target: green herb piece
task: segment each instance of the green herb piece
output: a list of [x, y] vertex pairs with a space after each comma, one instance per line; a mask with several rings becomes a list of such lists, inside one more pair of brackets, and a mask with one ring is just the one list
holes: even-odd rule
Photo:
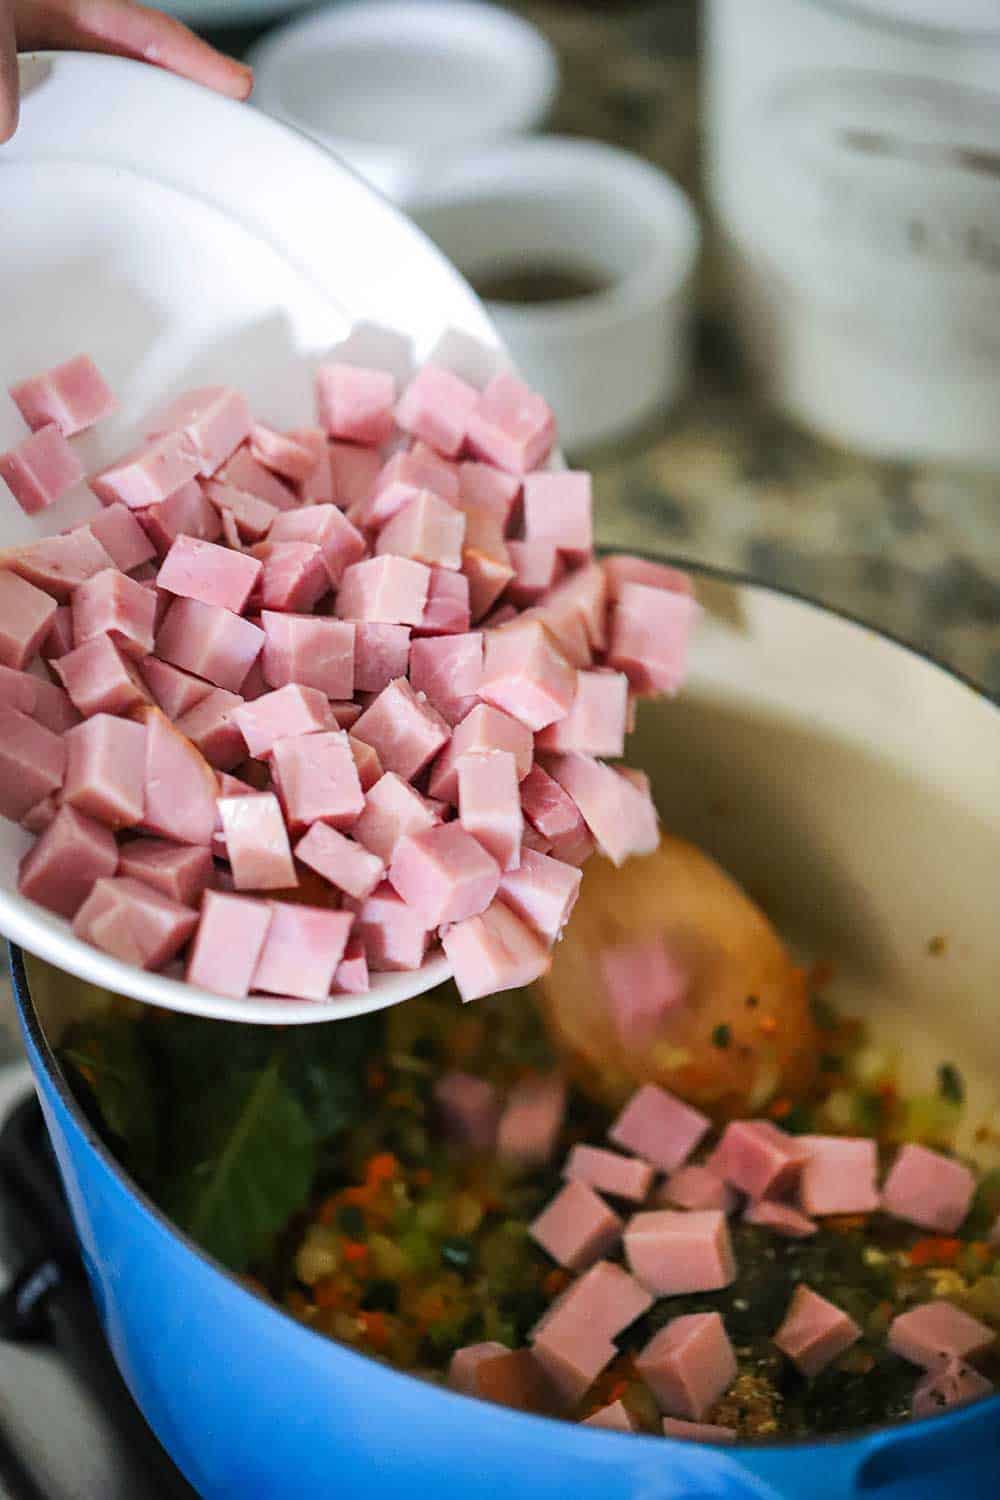
[[445, 1265], [453, 1269], [463, 1272], [469, 1268], [473, 1260], [474, 1250], [472, 1242], [464, 1236], [455, 1236], [443, 1241], [441, 1245], [441, 1258]]
[[963, 1233], [967, 1233], [972, 1239], [981, 1239], [988, 1236], [1000, 1213], [1000, 1169], [993, 1169], [982, 1177], [978, 1184], [970, 1211], [963, 1227]]
[[938, 1069], [938, 1090], [942, 1098], [948, 1101], [959, 1105], [963, 1103], [965, 1098], [965, 1087], [962, 1075], [954, 1064], [947, 1062], [941, 1064]]
[[157, 1102], [153, 1070], [136, 1021], [127, 1015], [113, 1013], [72, 1027], [59, 1054], [75, 1092], [95, 1128], [144, 1188], [155, 1185], [159, 1143], [157, 1129]]
[[723, 1023], [716, 1026], [711, 1035], [712, 1044], [717, 1048], [721, 1050], [725, 1050], [730, 1046], [731, 1040], [731, 1027], [727, 1024]]
[[839, 1023], [837, 1012], [830, 1002], [820, 995], [815, 994], [810, 997], [810, 1008], [814, 1022], [821, 1030], [830, 1031], [835, 1030]]

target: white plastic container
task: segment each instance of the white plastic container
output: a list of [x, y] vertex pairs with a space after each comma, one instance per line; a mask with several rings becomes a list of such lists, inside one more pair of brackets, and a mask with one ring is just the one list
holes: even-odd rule
[[885, 457], [954, 459], [1000, 469], [1000, 34], [1000, 4], [986, 0], [708, 0], [706, 45], [707, 173], [737, 317], [749, 354], [777, 404], [835, 439]]

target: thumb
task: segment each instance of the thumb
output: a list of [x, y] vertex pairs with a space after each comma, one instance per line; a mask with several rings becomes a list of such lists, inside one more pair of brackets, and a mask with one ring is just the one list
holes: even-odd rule
[[0, 0], [0, 143], [9, 140], [16, 129], [18, 118], [18, 78], [13, 11], [13, 0]]

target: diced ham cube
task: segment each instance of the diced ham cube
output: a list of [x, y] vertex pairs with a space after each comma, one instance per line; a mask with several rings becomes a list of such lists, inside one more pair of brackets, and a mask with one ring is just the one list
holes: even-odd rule
[[329, 996], [343, 955], [354, 919], [351, 913], [273, 901], [271, 905], [271, 922], [252, 982], [252, 988], [259, 991], [308, 1000], [322, 1001]]
[[604, 559], [602, 564], [608, 587], [608, 595], [611, 602], [618, 602], [623, 584], [631, 582], [682, 594], [694, 596], [694, 585], [688, 575], [670, 566], [653, 562], [643, 558], [625, 554], [615, 554]]
[[198, 459], [200, 473], [206, 477], [214, 474], [247, 437], [251, 426], [250, 410], [245, 397], [233, 389], [225, 386], [200, 388], [184, 393], [155, 415], [149, 425], [148, 436], [155, 437], [170, 433], [180, 433]]
[[785, 1238], [800, 1239], [811, 1237], [818, 1229], [816, 1222], [789, 1204], [763, 1199], [749, 1205], [742, 1216], [744, 1223], [766, 1228]]
[[39, 679], [26, 672], [0, 667], [0, 704], [4, 707], [14, 709], [23, 714], [32, 715], [37, 703]]
[[181, 535], [175, 539], [159, 571], [157, 586], [173, 594], [199, 600], [207, 604], [221, 606], [237, 614], [242, 612], [261, 574], [262, 564], [255, 559], [216, 544]]
[[590, 757], [574, 752], [545, 759], [545, 768], [573, 800], [602, 852], [618, 866], [630, 855], [652, 853], [659, 843], [657, 815], [648, 790], [638, 786], [612, 768]]
[[663, 1209], [635, 1214], [626, 1226], [624, 1238], [626, 1258], [632, 1272], [647, 1289], [659, 1296], [678, 1295], [722, 1289], [734, 1280], [736, 1269], [726, 1216], [720, 1210], [678, 1211]]
[[[573, 571], [544, 595], [538, 607], [539, 614], [558, 639], [577, 639], [579, 627], [582, 626], [589, 652], [604, 652], [608, 644], [608, 586], [606, 576], [600, 564], [593, 562]], [[586, 662], [576, 660], [575, 665], [585, 666]]]
[[917, 1419], [935, 1415], [946, 1409], [971, 1403], [993, 1394], [995, 1388], [992, 1382], [970, 1366], [955, 1358], [939, 1369], [931, 1371], [920, 1381], [915, 1389], [912, 1402], [912, 1416]]
[[32, 716], [41, 724], [55, 733], [62, 734], [80, 722], [81, 716], [72, 703], [67, 693], [60, 687], [44, 679], [38, 679], [36, 683], [36, 700]]
[[550, 953], [541, 939], [498, 899], [482, 913], [448, 928], [442, 935], [442, 946], [452, 967], [455, 983], [463, 1000], [468, 1001], [506, 989], [519, 988], [534, 983], [550, 966]]
[[[350, 748], [357, 768], [362, 790], [367, 793], [382, 777], [384, 773], [377, 752], [369, 745], [349, 735]], [[345, 705], [331, 704], [331, 708], [340, 728], [350, 728], [360, 715], [360, 710], [356, 704]]]
[[264, 644], [264, 632], [249, 621], [219, 606], [188, 598], [176, 598], [170, 607], [156, 638], [156, 655], [162, 659], [231, 692], [238, 692]]
[[559, 860], [529, 849], [522, 849], [519, 867], [504, 874], [500, 884], [500, 897], [509, 908], [550, 944], [559, 938], [571, 914], [579, 893], [582, 876], [579, 870]]
[[232, 998], [245, 998], [249, 990], [272, 918], [271, 903], [210, 890], [203, 897], [200, 920], [187, 965], [186, 976], [188, 982], [218, 994]]
[[212, 878], [213, 870], [211, 855], [206, 848], [189, 845], [181, 845], [155, 838], [138, 838], [122, 846], [118, 859], [118, 870], [121, 875], [142, 881], [172, 900], [186, 906], [197, 907]]
[[97, 714], [66, 733], [66, 768], [63, 795], [66, 804], [114, 829], [133, 827], [143, 820], [146, 747], [146, 732], [142, 725], [106, 714]]
[[497, 1138], [497, 1151], [502, 1159], [538, 1164], [548, 1162], [554, 1154], [565, 1115], [566, 1105], [566, 1084], [562, 1076], [555, 1072], [539, 1076], [530, 1075], [516, 1082], [509, 1092], [499, 1123]]
[[729, 1445], [736, 1443], [738, 1435], [736, 1429], [723, 1425], [708, 1423], [697, 1423], [675, 1418], [664, 1417], [662, 1421], [662, 1429], [665, 1436], [669, 1438], [711, 1444]]
[[333, 363], [319, 367], [316, 376], [316, 396], [319, 421], [330, 437], [370, 446], [382, 444], [391, 436], [394, 429], [395, 381], [387, 372], [340, 363]]
[[528, 1334], [532, 1340], [546, 1334], [571, 1333], [582, 1326], [590, 1327], [604, 1338], [612, 1339], [649, 1310], [654, 1300], [624, 1268], [603, 1259], [574, 1280], [549, 1307]]
[[621, 1148], [645, 1159], [664, 1172], [671, 1172], [687, 1160], [709, 1129], [710, 1121], [704, 1114], [652, 1083], [642, 1086], [631, 1098], [608, 1131], [609, 1139]]
[[310, 613], [329, 588], [329, 577], [321, 550], [316, 544], [303, 542], [276, 542], [270, 540], [255, 547], [252, 554], [264, 564], [256, 599], [265, 610]]
[[540, 466], [553, 447], [556, 435], [556, 421], [546, 402], [511, 374], [504, 373], [495, 377], [482, 393], [467, 423], [467, 442], [473, 454], [513, 474], [523, 475]]
[[[182, 717], [213, 692], [211, 684], [154, 657], [147, 657], [142, 663], [141, 672], [146, 684], [159, 706], [170, 719], [175, 720]], [[112, 712], [124, 710], [108, 708]]]
[[8, 566], [20, 576], [61, 602], [67, 602], [76, 588], [88, 579], [117, 565], [88, 526], [81, 526], [63, 535], [43, 539], [14, 551], [8, 558]]
[[628, 1158], [602, 1148], [579, 1144], [572, 1148], [563, 1169], [564, 1178], [583, 1182], [598, 1192], [638, 1203], [645, 1201], [652, 1186], [655, 1175], [654, 1167], [636, 1158]]
[[396, 844], [388, 878], [394, 889], [421, 918], [428, 929], [463, 921], [484, 911], [492, 901], [499, 885], [500, 871], [496, 862], [478, 841], [456, 823], [439, 825], [402, 839]]
[[133, 963], [145, 969], [159, 969], [172, 960], [188, 941], [198, 922], [197, 914], [144, 883], [127, 877], [98, 879], [87, 901], [77, 911], [73, 924], [76, 935], [124, 962]]
[[478, 1368], [484, 1362], [508, 1355], [512, 1352], [505, 1346], [495, 1341], [489, 1341], [467, 1346], [455, 1351], [450, 1361], [447, 1382], [450, 1388], [466, 1395], [474, 1396], [479, 1395], [477, 1377]]
[[402, 838], [430, 828], [441, 821], [426, 800], [396, 774], [387, 772], [372, 786], [364, 800], [364, 809], [352, 829], [353, 837], [366, 848], [376, 855], [388, 866], [391, 862], [397, 842]]
[[491, 464], [474, 461], [466, 461], [457, 465], [459, 495], [462, 502], [488, 509], [497, 519], [504, 532], [508, 531], [521, 491], [521, 480], [516, 476], [497, 469]]
[[689, 641], [701, 609], [691, 595], [628, 582], [621, 585], [619, 601], [612, 608], [607, 665], [626, 674], [633, 688], [640, 693], [676, 694], [686, 676]]
[[261, 759], [270, 754], [278, 740], [329, 730], [332, 724], [326, 694], [315, 688], [289, 684], [265, 694], [250, 704], [243, 704], [234, 711], [234, 719], [245, 740], [251, 758]]
[[71, 920], [99, 879], [114, 876], [118, 863], [118, 852], [113, 834], [106, 826], [82, 814], [72, 807], [62, 806], [39, 839], [20, 861], [18, 889], [20, 894]]
[[908, 1143], [901, 1147], [883, 1186], [882, 1207], [890, 1215], [938, 1233], [951, 1234], [959, 1227], [967, 1215], [975, 1190], [975, 1179], [971, 1171], [961, 1163], [918, 1144]]
[[[265, 682], [274, 689], [293, 683], [316, 689], [332, 699], [349, 700], [355, 691], [355, 664], [356, 628], [352, 623], [325, 618], [265, 611], [260, 615], [265, 638], [261, 660]], [[401, 627], [378, 627], [395, 630]]]
[[366, 804], [347, 733], [338, 730], [299, 735], [276, 740], [272, 753], [273, 769], [290, 829], [304, 829], [319, 820], [338, 828], [349, 827], [357, 821]]
[[529, 541], [545, 541], [555, 544], [562, 555], [572, 562], [579, 563], [589, 558], [593, 548], [592, 510], [593, 506], [591, 475], [585, 472], [564, 471], [527, 474], [523, 487], [523, 505], [525, 538]]
[[59, 606], [51, 624], [40, 646], [40, 654], [43, 659], [51, 662], [67, 654], [73, 647], [72, 614], [69, 606]]
[[379, 857], [323, 822], [315, 822], [295, 847], [295, 857], [339, 889], [357, 900], [362, 900], [373, 892], [385, 877], [385, 865]]
[[44, 798], [62, 786], [66, 761], [66, 747], [62, 736], [57, 735], [33, 719], [15, 709], [0, 707], [0, 814], [18, 822]]
[[456, 725], [476, 703], [476, 695], [482, 674], [483, 640], [481, 631], [441, 637], [433, 637], [414, 641], [409, 652], [409, 679], [415, 692], [422, 693], [449, 725]]
[[197, 749], [176, 729], [159, 709], [148, 707], [140, 711], [146, 731], [145, 800], [143, 826], [145, 831], [176, 842], [210, 846], [215, 828], [217, 787], [214, 773]]
[[162, 502], [137, 511], [137, 519], [160, 556], [165, 556], [175, 538], [181, 534], [207, 541], [215, 541], [223, 533], [219, 513], [196, 481], [189, 481]]
[[77, 710], [86, 717], [99, 713], [126, 714], [141, 703], [149, 701], [137, 664], [122, 654], [109, 636], [102, 633], [67, 653], [52, 664]]
[[726, 1128], [708, 1163], [712, 1171], [732, 1186], [753, 1200], [779, 1196], [794, 1185], [809, 1154], [799, 1139], [784, 1132], [767, 1120], [733, 1121]]
[[82, 583], [74, 592], [71, 603], [75, 644], [79, 645], [105, 632], [125, 654], [137, 657], [145, 656], [153, 651], [156, 602], [153, 592], [114, 569], [107, 569]]
[[220, 527], [230, 547], [234, 547], [236, 542], [255, 543], [266, 537], [279, 513], [278, 509], [262, 498], [227, 482], [212, 480], [205, 484], [204, 495], [220, 516]]
[[0, 455], [0, 476], [6, 483], [15, 500], [27, 514], [35, 514], [51, 506], [82, 480], [84, 472], [81, 463], [56, 425], [52, 423], [34, 432], [15, 447]]
[[426, 604], [415, 633], [426, 635], [451, 635], [467, 632], [471, 621], [470, 584], [464, 574], [437, 567], [431, 567]]
[[599, 1375], [617, 1355], [616, 1346], [597, 1329], [581, 1324], [569, 1330], [543, 1331], [534, 1342], [532, 1351], [534, 1358], [547, 1376], [559, 1407], [566, 1411], [577, 1405]]
[[303, 443], [290, 434], [283, 434], [263, 423], [254, 422], [249, 429], [249, 446], [252, 457], [277, 474], [296, 483], [301, 483], [308, 479], [321, 459], [316, 449]]
[[795, 1289], [787, 1313], [773, 1340], [775, 1344], [807, 1378], [813, 1378], [861, 1338], [861, 1329], [847, 1314], [802, 1282]]
[[575, 673], [546, 630], [536, 622], [525, 622], [487, 633], [482, 678], [478, 692], [480, 698], [516, 718], [536, 732], [566, 716], [572, 705], [577, 685]]
[[335, 587], [339, 585], [347, 568], [364, 559], [367, 549], [364, 537], [334, 504], [308, 506], [279, 515], [273, 522], [268, 535], [270, 542], [289, 542], [310, 543], [319, 547], [330, 583]]
[[521, 800], [525, 819], [544, 837], [552, 839], [569, 834], [577, 834], [585, 826], [577, 806], [553, 778], [537, 763], [521, 783]]
[[355, 633], [353, 668], [355, 691], [380, 694], [394, 679], [407, 677], [411, 648], [411, 631], [409, 626], [380, 623], [367, 623], [350, 627]]
[[376, 450], [347, 443], [331, 440], [327, 447], [332, 492], [326, 497], [344, 511], [356, 509], [362, 512], [373, 495], [382, 465], [381, 457]]
[[459, 500], [456, 505], [465, 517], [465, 533], [463, 543], [463, 551], [471, 548], [501, 563], [506, 567], [513, 567], [502, 523], [492, 509]]
[[704, 1165], [687, 1165], [672, 1171], [658, 1196], [658, 1202], [689, 1210], [719, 1209], [728, 1215], [734, 1211], [738, 1203], [738, 1193]]
[[388, 460], [377, 475], [369, 497], [360, 506], [363, 524], [369, 527], [383, 526], [422, 491], [430, 491], [445, 501], [457, 502], [459, 497], [458, 477], [451, 465], [432, 451], [418, 447], [407, 452], [396, 453]]
[[673, 1416], [697, 1422], [701, 1421], [731, 1385], [737, 1374], [736, 1358], [719, 1312], [690, 1314], [674, 1318], [656, 1333], [636, 1358], [636, 1368], [651, 1391], [661, 1410]]
[[456, 571], [462, 566], [462, 552], [466, 523], [464, 514], [429, 491], [421, 491], [415, 498], [402, 507], [380, 531], [375, 546], [375, 555], [395, 555]]
[[79, 355], [42, 374], [25, 379], [10, 387], [10, 395], [33, 433], [53, 423], [66, 438], [84, 431], [115, 409], [116, 403], [113, 394], [89, 356]]
[[367, 961], [363, 945], [360, 940], [353, 936], [349, 939], [341, 962], [338, 966], [335, 977], [335, 992], [362, 994], [369, 992], [370, 984]]
[[429, 704], [419, 699], [404, 677], [391, 682], [375, 699], [352, 727], [353, 737], [369, 744], [375, 749], [384, 768], [412, 781], [430, 762], [448, 741], [450, 733], [449, 727]]
[[52, 626], [56, 616], [57, 606], [53, 599], [17, 575], [5, 570], [0, 570], [0, 664], [20, 670], [30, 663]]
[[454, 729], [451, 739], [433, 767], [429, 785], [429, 794], [457, 806], [458, 796], [457, 762], [463, 755], [478, 751], [497, 749], [510, 751], [515, 756], [519, 780], [523, 781], [531, 769], [533, 756], [533, 735], [522, 722], [489, 705], [478, 703]]
[[221, 771], [231, 770], [246, 759], [246, 745], [235, 715], [245, 702], [239, 695], [218, 688], [212, 689], [177, 721], [177, 730], [195, 745], [210, 765]]
[[388, 556], [365, 560], [348, 567], [344, 573], [336, 599], [335, 612], [339, 618], [367, 622], [416, 625], [421, 622], [427, 598], [431, 572], [425, 565], [406, 558]]
[[469, 420], [479, 401], [479, 392], [451, 371], [433, 363], [425, 363], [410, 382], [396, 408], [396, 421], [403, 430], [420, 439], [437, 452], [449, 458], [456, 458], [464, 443]]
[[612, 1431], [635, 1432], [637, 1429], [622, 1401], [620, 1399], [600, 1408], [582, 1421], [580, 1425]]
[[621, 1238], [623, 1226], [622, 1221], [597, 1194], [582, 1182], [570, 1181], [529, 1225], [529, 1236], [554, 1260], [566, 1269], [577, 1271], [584, 1270], [605, 1256], [617, 1246]]
[[156, 557], [156, 549], [132, 512], [124, 505], [116, 503], [102, 509], [89, 523], [89, 529], [117, 568], [124, 572], [130, 572]]
[[435, 1081], [432, 1092], [435, 1106], [447, 1138], [460, 1144], [476, 1149], [491, 1150], [495, 1144], [500, 1107], [494, 1087], [487, 1080], [459, 1071], [449, 1071]]
[[198, 455], [182, 433], [170, 432], [126, 456], [91, 480], [92, 489], [105, 504], [120, 502], [132, 509], [144, 509], [166, 500], [197, 475], [200, 465]]
[[459, 817], [462, 827], [479, 842], [495, 860], [502, 871], [517, 871], [521, 863], [521, 841], [523, 821], [520, 805], [516, 761], [509, 751], [481, 751], [460, 757], [457, 766], [459, 789]]
[[799, 1176], [798, 1194], [801, 1207], [810, 1215], [849, 1214], [864, 1214], [876, 1212], [880, 1202], [877, 1184], [878, 1168], [877, 1143], [872, 1139], [805, 1135], [798, 1137], [798, 1143], [809, 1153]]
[[616, 1030], [624, 1047], [631, 1049], [645, 1048], [659, 1034], [665, 1017], [685, 1003], [690, 990], [690, 972], [668, 949], [662, 935], [656, 934], [648, 938], [603, 949], [600, 954], [600, 969]]
[[554, 543], [544, 539], [513, 541], [508, 542], [508, 559], [515, 572], [507, 588], [507, 598], [520, 608], [534, 603], [557, 583], [564, 568], [562, 558]]
[[543, 729], [537, 740], [537, 748], [558, 751], [577, 751], [596, 756], [621, 757], [624, 752], [628, 697], [628, 680], [623, 674], [604, 671], [577, 671], [576, 676], [576, 690], [569, 710], [565, 717]]
[[921, 1304], [895, 1317], [888, 1329], [888, 1347], [903, 1358], [926, 1369], [937, 1369], [953, 1359], [975, 1360], [997, 1345], [995, 1330], [944, 1299]]
[[486, 616], [511, 582], [514, 575], [511, 563], [475, 547], [467, 547], [463, 550], [462, 567], [469, 598], [469, 619], [463, 628], [467, 629], [470, 621], [478, 622]]
[[281, 512], [293, 510], [298, 506], [298, 498], [292, 488], [254, 458], [247, 446], [239, 448], [221, 470], [219, 477], [223, 485], [241, 493], [248, 498], [263, 502], [273, 511]]
[[388, 883], [384, 881], [374, 892], [355, 906], [355, 933], [364, 946], [369, 968], [376, 972], [417, 970], [423, 962], [429, 935], [420, 916], [404, 902]]
[[549, 1377], [530, 1349], [509, 1350], [500, 1345], [475, 1346], [487, 1352], [481, 1358], [474, 1358], [456, 1372], [455, 1380], [467, 1382], [462, 1392], [488, 1402], [535, 1414], [552, 1411], [556, 1397]]
[[276, 890], [293, 888], [297, 882], [287, 834], [277, 797], [271, 792], [255, 793], [234, 797], [220, 797], [218, 802], [228, 858], [237, 890]]

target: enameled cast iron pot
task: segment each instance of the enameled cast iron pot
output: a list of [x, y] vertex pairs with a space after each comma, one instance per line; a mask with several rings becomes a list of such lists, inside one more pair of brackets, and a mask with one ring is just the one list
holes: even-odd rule
[[[629, 758], [650, 772], [665, 826], [703, 844], [760, 898], [779, 929], [806, 953], [835, 960], [834, 997], [869, 1016], [874, 1035], [900, 1046], [905, 1072], [924, 1089], [941, 1059], [956, 1061], [967, 1078], [971, 1125], [994, 1111], [1000, 1068], [1000, 932], [995, 891], [1000, 852], [1000, 710], [958, 678], [885, 637], [814, 605], [750, 583], [701, 573], [698, 589], [707, 614], [694, 651], [691, 681], [678, 701], [645, 705]], [[15, 986], [24, 1036], [108, 1341], [134, 1395], [166, 1449], [205, 1498], [399, 1500], [441, 1495], [487, 1500], [516, 1493], [520, 1500], [689, 1500], [877, 1495], [883, 1500], [939, 1496], [984, 1500], [1000, 1493], [1000, 1397], [921, 1422], [830, 1441], [722, 1449], [602, 1432], [531, 1417], [460, 1397], [392, 1371], [309, 1331], [248, 1290], [183, 1236], [146, 1199], [93, 1134], [68, 1090], [51, 1050], [81, 993], [75, 981], [34, 972], [14, 953]], [[947, 938], [943, 954], [928, 951], [936, 935]]]

